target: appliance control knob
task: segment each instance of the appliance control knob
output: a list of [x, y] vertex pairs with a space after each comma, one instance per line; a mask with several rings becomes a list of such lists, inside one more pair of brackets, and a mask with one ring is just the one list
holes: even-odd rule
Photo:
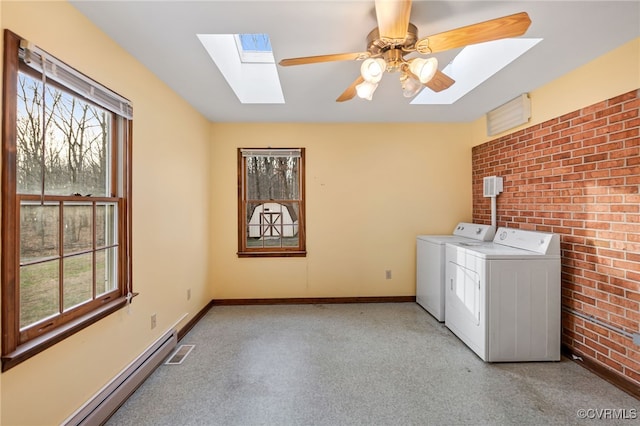
[[481, 228], [477, 228], [476, 233], [477, 235], [481, 234], [482, 230]]
[[507, 233], [508, 232], [505, 231], [501, 232], [499, 236], [500, 240], [505, 240], [507, 237]]

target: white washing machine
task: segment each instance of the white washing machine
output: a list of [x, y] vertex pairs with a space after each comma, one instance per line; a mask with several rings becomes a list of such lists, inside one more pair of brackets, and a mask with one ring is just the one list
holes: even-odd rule
[[417, 236], [416, 245], [416, 302], [425, 309], [440, 322], [445, 321], [445, 244], [451, 242], [476, 241], [492, 241], [495, 230], [494, 226], [461, 222], [455, 228], [452, 235], [423, 235]]
[[471, 242], [461, 242], [446, 244], [446, 270], [445, 325], [484, 361], [492, 362], [543, 361], [560, 361], [561, 329], [560, 247], [558, 234], [554, 234], [499, 227], [492, 243], [479, 244]]

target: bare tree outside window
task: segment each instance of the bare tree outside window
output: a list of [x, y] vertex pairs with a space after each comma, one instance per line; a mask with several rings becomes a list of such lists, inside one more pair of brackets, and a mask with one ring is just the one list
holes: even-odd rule
[[25, 194], [41, 194], [43, 181], [45, 186], [44, 191], [47, 195], [69, 195], [73, 194], [107, 196], [107, 167], [110, 130], [110, 114], [103, 109], [65, 92], [53, 85], [44, 86], [41, 81], [35, 79], [24, 73], [19, 73], [19, 80], [17, 132], [18, 144], [17, 150], [18, 166], [18, 192]]

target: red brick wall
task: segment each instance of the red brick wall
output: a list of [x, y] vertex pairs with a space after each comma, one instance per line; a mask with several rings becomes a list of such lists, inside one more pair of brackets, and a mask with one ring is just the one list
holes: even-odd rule
[[[640, 90], [636, 90], [508, 135], [473, 148], [473, 220], [479, 223], [490, 223], [490, 199], [483, 197], [483, 177], [496, 175], [504, 177], [504, 192], [497, 197], [497, 225], [551, 232], [560, 234], [562, 254], [562, 343], [572, 351], [640, 386], [640, 346], [634, 344], [631, 338], [610, 329], [620, 329], [629, 334], [640, 333]], [[595, 318], [596, 322], [584, 319], [584, 315]]]

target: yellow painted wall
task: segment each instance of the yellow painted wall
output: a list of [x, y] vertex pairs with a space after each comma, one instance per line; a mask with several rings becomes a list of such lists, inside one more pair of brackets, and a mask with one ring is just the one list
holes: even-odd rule
[[[415, 296], [415, 236], [422, 233], [450, 233], [457, 222], [471, 219], [471, 153], [468, 126], [451, 124], [242, 124], [212, 124], [211, 177], [213, 198], [211, 210], [211, 254], [210, 258], [213, 293], [215, 299], [292, 297]], [[236, 151], [238, 147], [306, 147], [307, 258], [237, 258], [237, 170]], [[386, 280], [384, 272], [392, 270], [392, 280]]]
[[[1, 25], [24, 37], [119, 93], [132, 100], [134, 108], [133, 191], [133, 226], [134, 290], [140, 293], [129, 310], [123, 309], [8, 371], [0, 374], [1, 406], [0, 425], [58, 425], [90, 398], [167, 330], [186, 314], [179, 327], [189, 320], [211, 300], [211, 292], [208, 280], [209, 214], [209, 166], [210, 124], [152, 74], [65, 2], [3, 2], [0, 9]], [[157, 327], [151, 331], [150, 316], [157, 313]], [[187, 301], [186, 292], [189, 287], [192, 293], [191, 300]]]
[[530, 122], [524, 125], [490, 137], [486, 135], [486, 120], [484, 116], [472, 123], [473, 135], [473, 146], [483, 143], [548, 120], [636, 89], [640, 88], [640, 38], [636, 38], [581, 67], [530, 93], [532, 114]]

